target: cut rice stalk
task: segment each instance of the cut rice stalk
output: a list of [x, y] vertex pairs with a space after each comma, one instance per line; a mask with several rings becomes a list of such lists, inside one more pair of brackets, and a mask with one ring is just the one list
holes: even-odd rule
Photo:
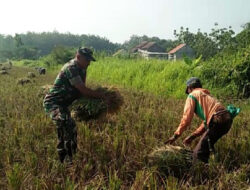
[[191, 165], [192, 165], [192, 151], [183, 148], [178, 146], [166, 145], [165, 146], [158, 148], [157, 148], [147, 156], [147, 160], [148, 164], [150, 167], [155, 166], [161, 171], [165, 173], [165, 174], [169, 174], [170, 173], [177, 176], [182, 174], [189, 170]]
[[117, 89], [111, 88], [97, 88], [96, 91], [104, 93], [106, 98], [110, 100], [108, 105], [103, 101], [99, 99], [81, 98], [72, 103], [72, 117], [73, 117], [78, 120], [84, 120], [86, 121], [90, 119], [98, 119], [100, 116], [105, 115], [109, 113], [110, 114], [117, 112], [120, 108], [123, 103], [123, 99]]

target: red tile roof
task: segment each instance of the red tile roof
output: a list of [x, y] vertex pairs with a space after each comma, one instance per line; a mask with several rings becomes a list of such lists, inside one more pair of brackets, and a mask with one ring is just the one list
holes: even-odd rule
[[179, 45], [167, 53], [172, 54], [173, 54], [177, 52], [179, 50], [185, 46], [187, 45], [185, 44], [181, 44]]

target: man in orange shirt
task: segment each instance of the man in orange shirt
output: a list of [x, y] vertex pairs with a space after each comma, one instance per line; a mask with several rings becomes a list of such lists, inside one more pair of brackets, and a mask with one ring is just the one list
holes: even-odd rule
[[232, 117], [229, 111], [227, 111], [221, 103], [211, 96], [208, 90], [202, 88], [202, 85], [199, 79], [194, 76], [187, 81], [187, 85], [186, 92], [188, 96], [186, 100], [183, 116], [181, 121], [177, 129], [174, 134], [166, 143], [171, 144], [175, 142], [178, 137], [184, 132], [191, 123], [194, 113], [203, 120], [200, 126], [189, 136], [182, 142], [186, 145], [190, 145], [194, 139], [202, 135], [202, 136], [193, 151], [193, 157], [194, 161], [198, 159], [206, 163], [208, 163], [210, 153], [214, 148], [214, 144], [224, 135], [230, 130], [232, 123]]

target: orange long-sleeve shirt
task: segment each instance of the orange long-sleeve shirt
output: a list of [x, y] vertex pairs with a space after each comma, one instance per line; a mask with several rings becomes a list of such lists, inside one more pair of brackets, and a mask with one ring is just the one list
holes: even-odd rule
[[185, 104], [183, 116], [181, 121], [176, 131], [175, 132], [176, 135], [181, 135], [187, 128], [191, 123], [194, 113], [203, 120], [202, 124], [193, 132], [193, 134], [198, 136], [200, 135], [205, 131], [207, 126], [208, 126], [211, 119], [216, 110], [223, 107], [216, 99], [211, 96], [208, 90], [200, 88], [198, 88], [191, 91], [193, 92], [189, 94]]

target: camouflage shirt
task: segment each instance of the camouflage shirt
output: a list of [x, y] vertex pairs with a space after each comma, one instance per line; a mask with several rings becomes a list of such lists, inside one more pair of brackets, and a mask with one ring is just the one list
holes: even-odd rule
[[81, 96], [80, 92], [73, 86], [81, 83], [85, 84], [86, 76], [86, 70], [81, 69], [77, 64], [76, 60], [71, 60], [71, 61], [65, 64], [58, 75], [57, 76], [54, 83], [53, 87], [51, 87], [48, 94], [46, 95], [45, 100], [46, 103], [56, 104], [60, 104], [66, 106], [70, 105], [73, 101]]

